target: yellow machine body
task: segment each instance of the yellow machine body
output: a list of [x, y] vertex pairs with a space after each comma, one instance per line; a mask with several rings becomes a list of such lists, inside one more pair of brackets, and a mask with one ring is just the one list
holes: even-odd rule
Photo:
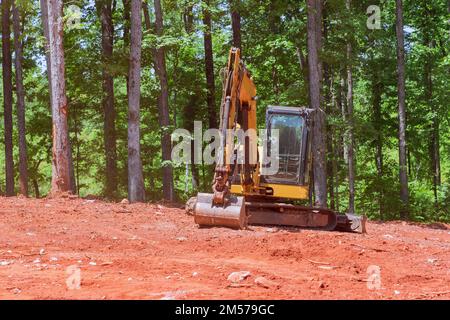
[[[244, 228], [249, 224], [264, 224], [296, 226], [332, 230], [340, 226], [345, 229], [363, 231], [365, 221], [356, 216], [340, 215], [331, 210], [324, 208], [303, 207], [289, 202], [310, 199], [310, 173], [312, 168], [311, 153], [311, 129], [314, 110], [296, 107], [268, 106], [266, 113], [266, 127], [269, 137], [269, 154], [276, 145], [277, 152], [273, 152], [279, 164], [278, 171], [274, 174], [263, 174], [263, 164], [267, 164], [267, 159], [273, 159], [258, 149], [256, 132], [257, 128], [257, 110], [256, 87], [249, 72], [241, 59], [239, 49], [231, 48], [226, 69], [220, 114], [220, 129], [221, 134], [220, 151], [216, 163], [212, 194], [199, 193], [194, 208], [194, 218], [196, 223], [203, 227], [222, 226], [240, 229]], [[244, 136], [244, 141], [236, 142], [236, 134], [241, 130], [250, 134]], [[242, 162], [237, 161], [237, 154], [244, 154]], [[271, 136], [272, 129], [280, 134], [275, 137]]]

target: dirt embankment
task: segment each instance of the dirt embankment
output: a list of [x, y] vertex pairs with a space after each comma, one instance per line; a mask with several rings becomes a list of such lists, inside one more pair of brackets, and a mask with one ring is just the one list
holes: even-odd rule
[[[199, 229], [182, 209], [165, 207], [155, 204], [114, 204], [96, 200], [74, 199], [33, 199], [0, 197], [0, 298], [21, 299], [271, 299], [450, 299], [450, 227], [446, 225], [417, 225], [398, 222], [382, 223], [368, 222], [368, 235], [283, 228], [255, 227], [241, 232], [223, 228]], [[234, 283], [227, 279], [232, 272], [249, 271], [241, 280]]]

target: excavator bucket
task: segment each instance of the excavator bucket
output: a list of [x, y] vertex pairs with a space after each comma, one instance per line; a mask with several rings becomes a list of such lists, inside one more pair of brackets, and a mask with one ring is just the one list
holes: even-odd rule
[[240, 197], [231, 195], [227, 205], [223, 206], [218, 206], [213, 204], [213, 194], [203, 193], [199, 193], [194, 208], [194, 221], [201, 227], [227, 227], [235, 229], [244, 229], [247, 225], [247, 220], [244, 197]]
[[364, 215], [361, 216], [347, 213], [348, 214], [339, 214], [337, 217], [337, 223], [336, 230], [344, 231], [361, 233], [363, 234], [367, 233], [366, 228], [367, 217]]

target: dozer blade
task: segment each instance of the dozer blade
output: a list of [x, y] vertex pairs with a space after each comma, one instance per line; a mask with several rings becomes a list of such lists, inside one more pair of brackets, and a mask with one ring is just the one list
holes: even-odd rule
[[244, 197], [239, 197], [231, 195], [229, 203], [225, 206], [219, 206], [213, 205], [213, 194], [199, 193], [197, 199], [194, 210], [194, 220], [200, 227], [227, 227], [235, 229], [244, 229], [247, 225], [247, 220], [245, 208], [245, 202]]

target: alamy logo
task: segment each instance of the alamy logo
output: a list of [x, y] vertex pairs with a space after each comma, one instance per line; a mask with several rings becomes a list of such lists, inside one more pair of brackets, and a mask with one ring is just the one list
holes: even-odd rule
[[74, 5], [69, 5], [65, 11], [66, 16], [65, 21], [65, 25], [68, 30], [76, 29], [81, 27], [81, 19], [82, 13], [81, 15], [81, 10], [78, 6]]
[[66, 273], [68, 276], [66, 279], [66, 284], [68, 289], [71, 290], [76, 290], [80, 289], [81, 283], [81, 269], [76, 265], [71, 265], [66, 268]]
[[222, 131], [218, 129], [209, 129], [203, 132], [201, 121], [195, 121], [193, 135], [187, 129], [176, 129], [172, 134], [172, 141], [176, 143], [172, 149], [171, 157], [173, 164], [204, 164], [211, 165], [216, 163], [222, 165], [244, 164], [247, 163], [251, 165], [261, 164], [259, 172], [263, 175], [273, 175], [277, 173], [279, 168], [279, 130], [275, 129], [268, 131], [264, 129], [259, 130], [259, 137], [256, 130], [250, 129], [245, 131], [241, 129], [235, 130], [233, 129]]
[[366, 23], [368, 29], [373, 30], [377, 29], [381, 29], [381, 11], [379, 6], [375, 5], [371, 5], [367, 8], [366, 12], [369, 16]]
[[379, 266], [375, 265], [370, 265], [367, 269], [367, 288], [370, 290], [377, 290], [381, 289], [381, 270]]

